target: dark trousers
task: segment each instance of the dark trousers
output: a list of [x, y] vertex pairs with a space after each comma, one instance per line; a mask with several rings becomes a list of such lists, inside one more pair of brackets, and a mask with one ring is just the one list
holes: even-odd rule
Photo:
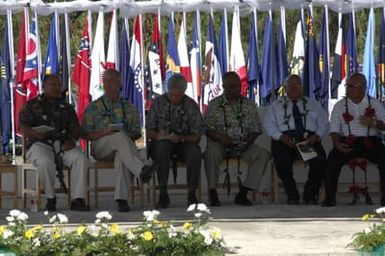
[[[288, 199], [293, 200], [299, 200], [299, 195], [295, 180], [293, 176], [293, 164], [295, 159], [299, 157], [298, 154], [297, 149], [288, 147], [282, 142], [273, 140], [272, 143], [272, 155], [274, 159], [274, 163], [278, 174], [283, 183], [284, 189]], [[316, 199], [318, 200], [320, 184], [324, 177], [326, 159], [326, 155], [321, 143], [318, 143], [313, 146], [318, 155], [317, 157], [312, 159], [308, 161], [310, 168], [308, 174], [308, 179], [305, 185], [303, 194], [306, 199]]]
[[343, 154], [334, 148], [329, 154], [327, 161], [327, 164], [325, 180], [326, 194], [327, 198], [331, 200], [335, 200], [337, 188], [338, 181], [343, 165], [347, 163], [350, 159], [359, 157], [364, 158], [376, 164], [380, 174], [380, 183], [382, 195], [383, 197], [385, 194], [385, 147], [382, 143], [380, 139], [376, 137], [369, 137], [373, 144], [370, 148], [363, 144], [364, 138], [360, 137], [355, 139], [355, 144], [351, 147], [355, 150], [348, 154]]
[[154, 162], [159, 165], [157, 173], [159, 185], [162, 191], [167, 188], [168, 181], [170, 168], [170, 162], [173, 155], [177, 155], [178, 159], [186, 163], [187, 175], [188, 192], [194, 192], [196, 191], [200, 176], [201, 162], [201, 151], [200, 147], [198, 143], [187, 142], [174, 144], [167, 140], [160, 140], [151, 142], [150, 147], [150, 155]]

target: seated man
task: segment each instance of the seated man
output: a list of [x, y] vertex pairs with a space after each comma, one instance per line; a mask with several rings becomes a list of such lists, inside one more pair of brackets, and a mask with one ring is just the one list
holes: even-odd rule
[[114, 160], [114, 166], [116, 170], [116, 177], [115, 194], [114, 198], [117, 203], [119, 212], [128, 212], [130, 209], [127, 200], [128, 196], [129, 172], [142, 179], [143, 182], [148, 182], [152, 175], [156, 167], [146, 163], [140, 158], [134, 141], [141, 137], [139, 119], [137, 111], [133, 105], [127, 101], [119, 98], [120, 86], [120, 73], [114, 69], [108, 69], [104, 72], [103, 83], [105, 93], [101, 97], [90, 104], [85, 111], [82, 126], [82, 135], [85, 140], [92, 141], [92, 155], [98, 160]]
[[151, 108], [148, 113], [146, 121], [146, 127], [147, 135], [150, 140], [150, 154], [155, 163], [159, 166], [158, 173], [158, 181], [160, 189], [160, 196], [156, 208], [167, 208], [170, 202], [167, 190], [170, 166], [170, 161], [173, 155], [177, 155], [178, 158], [186, 163], [187, 173], [188, 195], [187, 200], [189, 204], [197, 203], [196, 191], [200, 177], [201, 159], [201, 150], [199, 144], [201, 138], [202, 126], [202, 119], [199, 107], [195, 101], [184, 94], [187, 88], [187, 81], [181, 74], [175, 74], [167, 81], [168, 92], [155, 99]]
[[260, 121], [255, 103], [240, 95], [241, 82], [239, 76], [234, 72], [228, 72], [223, 77], [223, 82], [224, 94], [212, 100], [209, 104], [204, 118], [208, 140], [206, 151], [204, 156], [206, 173], [207, 174], [209, 194], [209, 202], [210, 206], [220, 206], [220, 202], [216, 190], [221, 164], [225, 158], [237, 158], [245, 160], [248, 164], [247, 174], [240, 187], [240, 191], [235, 198], [235, 203], [248, 206], [253, 204], [247, 197], [248, 190], [258, 190], [262, 176], [269, 164], [270, 157], [268, 152], [254, 143], [256, 139], [262, 132], [262, 126]]
[[385, 111], [382, 103], [366, 94], [366, 79], [364, 75], [359, 73], [355, 73], [349, 77], [346, 83], [346, 97], [337, 102], [332, 111], [330, 121], [330, 134], [333, 144], [333, 148], [328, 157], [327, 164], [325, 181], [326, 193], [326, 197], [321, 206], [330, 207], [336, 205], [336, 195], [338, 180], [342, 166], [351, 159], [356, 157], [365, 158], [377, 165], [380, 173], [380, 183], [382, 195], [381, 201], [381, 205], [385, 207], [385, 148], [379, 136], [379, 132], [385, 130]]
[[272, 103], [267, 112], [264, 119], [264, 127], [266, 131], [272, 138], [272, 154], [278, 175], [282, 181], [287, 198], [287, 204], [299, 204], [300, 197], [297, 189], [296, 182], [293, 177], [293, 164], [299, 153], [296, 146], [299, 141], [313, 148], [318, 155], [314, 158], [309, 160], [310, 170], [309, 168], [308, 179], [305, 185], [302, 199], [305, 204], [317, 204], [319, 197], [319, 190], [325, 167], [325, 151], [321, 144], [321, 139], [326, 133], [328, 129], [328, 122], [327, 115], [320, 103], [303, 95], [303, 91], [301, 79], [298, 75], [290, 75], [285, 86], [287, 94], [285, 97], [278, 99]]
[[[78, 211], [89, 211], [89, 207], [85, 205], [86, 183], [86, 179], [88, 164], [87, 156], [75, 145], [80, 135], [80, 126], [75, 112], [73, 107], [61, 99], [62, 86], [58, 75], [46, 75], [43, 84], [44, 93], [26, 103], [19, 112], [19, 125], [22, 133], [28, 141], [26, 156], [27, 160], [35, 166], [38, 170], [40, 179], [46, 194], [47, 200], [45, 209], [48, 211], [56, 211], [55, 180], [55, 176], [56, 172], [62, 187], [64, 183], [62, 175], [64, 165], [71, 167], [71, 193], [72, 199], [70, 209]], [[44, 124], [54, 130], [44, 132], [35, 128]]]

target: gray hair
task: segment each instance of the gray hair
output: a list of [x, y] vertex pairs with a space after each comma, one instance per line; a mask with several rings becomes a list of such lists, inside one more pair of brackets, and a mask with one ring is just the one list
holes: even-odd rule
[[174, 74], [169, 78], [167, 82], [167, 86], [168, 90], [170, 90], [176, 88], [184, 92], [187, 90], [187, 82], [184, 76], [180, 74], [176, 73], [177, 74]]

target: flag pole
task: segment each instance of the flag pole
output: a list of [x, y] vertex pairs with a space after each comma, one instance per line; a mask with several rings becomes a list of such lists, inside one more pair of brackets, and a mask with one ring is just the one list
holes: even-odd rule
[[[230, 64], [229, 57], [229, 48], [228, 31], [227, 14], [227, 8], [224, 9], [225, 32], [226, 49], [226, 56], [227, 64], [226, 62], [227, 67], [226, 68], [226, 72], [229, 71], [229, 62]], [[214, 19], [214, 15], [212, 14], [213, 19]], [[212, 13], [212, 8], [211, 11]], [[223, 73], [222, 76], [224, 75]]]
[[[71, 72], [71, 61], [70, 42], [70, 35], [68, 23], [68, 12], [64, 13], [64, 22], [65, 32], [66, 48], [67, 60], [68, 76]], [[68, 86], [67, 84], [68, 90], [69, 104], [73, 105], [72, 104], [72, 86], [70, 76], [68, 79]]]
[[14, 107], [14, 96], [13, 92], [15, 71], [13, 67], [14, 67], [14, 58], [13, 37], [13, 31], [12, 16], [12, 12], [11, 10], [7, 10], [7, 26], [9, 54], [9, 58], [11, 69], [11, 71], [9, 83], [10, 94], [11, 114], [11, 125], [12, 133], [11, 131], [12, 151], [12, 163], [15, 164], [16, 162], [16, 144], [15, 127], [14, 122], [15, 124]]
[[[140, 36], [140, 50], [141, 70], [141, 77], [140, 75], [141, 83], [142, 87], [143, 85], [142, 92], [142, 109], [143, 123], [143, 127], [141, 128], [145, 128], [146, 117], [145, 114], [145, 96], [144, 98], [146, 87], [144, 83], [144, 60], [143, 56], [144, 52], [143, 41], [143, 36], [142, 29], [143, 31], [142, 22], [142, 14], [139, 14], [139, 18]], [[145, 131], [143, 134], [144, 144], [144, 146], [148, 146], [146, 144], [147, 137]]]
[[[258, 50], [258, 34], [257, 17], [257, 12], [255, 6], [253, 9], [253, 18], [255, 26], [255, 32], [254, 30], [256, 41], [256, 45]], [[259, 89], [260, 85], [259, 81], [259, 77], [257, 77], [255, 93], [255, 97], [257, 105], [260, 106], [260, 100]], [[258, 63], [257, 64], [258, 66]]]
[[38, 71], [38, 83], [39, 93], [42, 93], [42, 85], [41, 80], [42, 66], [41, 53], [41, 49], [39, 35], [38, 15], [37, 14], [36, 7], [34, 11], [34, 15], [36, 22], [36, 35], [37, 53], [37, 59], [38, 63], [37, 67]]
[[[327, 66], [329, 70], [329, 75], [330, 73], [330, 53], [329, 36], [329, 27], [328, 10], [328, 6], [326, 5], [324, 5], [325, 13], [326, 32], [326, 39], [327, 45], [326, 43], [327, 55], [327, 59], [328, 61]], [[330, 112], [331, 92], [331, 86], [330, 79], [328, 79], [328, 104], [327, 108], [330, 114], [331, 110]]]

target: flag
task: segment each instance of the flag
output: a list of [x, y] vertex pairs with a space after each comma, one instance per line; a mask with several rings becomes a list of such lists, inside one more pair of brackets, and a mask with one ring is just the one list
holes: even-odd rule
[[103, 94], [103, 83], [102, 78], [105, 68], [105, 62], [104, 39], [104, 15], [102, 11], [100, 11], [98, 16], [96, 30], [94, 39], [94, 43], [92, 48], [91, 61], [91, 76], [90, 80], [89, 93], [94, 101], [97, 99]]
[[255, 97], [257, 93], [258, 88], [260, 81], [260, 71], [258, 53], [258, 45], [256, 37], [255, 19], [255, 15], [253, 12], [250, 17], [251, 23], [249, 37], [248, 47], [247, 68], [248, 72], [249, 94], [249, 98], [253, 100], [255, 102], [256, 98]]
[[266, 18], [264, 33], [264, 40], [263, 45], [261, 65], [262, 73], [262, 85], [260, 88], [260, 94], [262, 98], [265, 98], [271, 94], [273, 87], [276, 83], [276, 75], [277, 71], [276, 70], [277, 66], [275, 62], [276, 62], [275, 51], [274, 43], [273, 30], [272, 22], [271, 11], [270, 11]]
[[26, 22], [28, 18], [28, 11], [25, 7], [22, 19], [21, 29], [19, 36], [18, 50], [16, 62], [16, 72], [14, 92], [15, 97], [14, 110], [14, 120], [15, 130], [18, 135], [20, 135], [18, 129], [19, 121], [18, 123], [19, 117], [19, 113], [22, 106], [27, 100], [27, 90], [26, 85], [24, 82], [24, 70], [26, 58], [26, 29], [27, 25]]
[[356, 43], [356, 39], [354, 21], [354, 12], [353, 12], [349, 14], [349, 22], [348, 31], [347, 31], [345, 44], [346, 44], [346, 74], [346, 79], [352, 75], [352, 74], [357, 72], [358, 70], [357, 55]]
[[233, 15], [232, 28], [231, 50], [230, 57], [230, 69], [238, 74], [240, 78], [241, 82], [241, 95], [246, 97], [248, 88], [247, 77], [247, 70], [244, 57], [241, 40], [240, 34], [239, 13], [239, 9], [235, 8]]
[[110, 29], [109, 40], [107, 57], [105, 67], [107, 69], [113, 68], [114, 69], [118, 69], [119, 71], [118, 59], [119, 61], [118, 48], [118, 43], [117, 22], [116, 12], [115, 8], [112, 12], [111, 24]]
[[274, 85], [274, 90], [278, 89], [284, 82], [286, 79], [288, 75], [288, 66], [286, 48], [286, 44], [283, 32], [282, 24], [282, 20], [281, 19], [278, 26], [277, 37], [276, 45], [277, 69], [277, 73], [276, 77], [277, 79], [273, 85]]
[[[331, 80], [331, 98], [334, 99], [338, 99], [336, 98], [343, 96], [338, 94], [338, 89], [340, 84], [345, 77], [345, 71], [343, 68], [343, 60], [345, 57], [345, 52], [346, 50], [343, 43], [343, 24], [342, 17], [341, 19], [340, 17], [338, 34], [336, 42], [335, 51], [332, 69]], [[338, 15], [342, 16], [342, 13]]]
[[[149, 60], [150, 78], [151, 83], [152, 93], [156, 95], [161, 95], [165, 92], [164, 83], [163, 84], [164, 78], [164, 67], [163, 50], [161, 37], [158, 19], [160, 17], [156, 14], [154, 17], [154, 23], [152, 37], [148, 56]], [[163, 66], [163, 71], [162, 69]]]
[[38, 72], [37, 45], [36, 28], [37, 26], [36, 21], [36, 17], [33, 17], [32, 20], [31, 30], [28, 36], [28, 40], [26, 56], [23, 79], [27, 89], [27, 100], [32, 99], [39, 95], [38, 82]]
[[303, 27], [303, 23], [301, 15], [300, 16], [297, 22], [294, 43], [292, 59], [290, 66], [290, 73], [300, 75], [298, 76], [303, 77], [303, 72], [305, 53], [305, 43]]
[[220, 31], [219, 35], [218, 52], [218, 58], [221, 68], [221, 74], [225, 74], [228, 70], [228, 41], [227, 22], [227, 12], [224, 12], [224, 14], [222, 18]]
[[142, 70], [141, 55], [141, 39], [140, 20], [140, 16], [137, 16], [135, 20], [133, 35], [131, 46], [130, 54], [130, 76], [129, 80], [130, 82], [128, 87], [130, 91], [129, 96], [129, 101], [134, 104], [140, 115], [141, 124], [143, 125], [144, 112], [143, 103], [143, 95], [144, 87], [142, 83], [141, 74]]
[[121, 54], [120, 55], [119, 67], [121, 74], [121, 91], [120, 95], [123, 99], [128, 100], [129, 100], [130, 88], [129, 89], [130, 83], [130, 74], [131, 72], [129, 71], [130, 67], [130, 57], [129, 44], [127, 26], [126, 20], [125, 19], [122, 23], [122, 25], [120, 47]]
[[205, 65], [206, 67], [204, 75], [204, 81], [205, 85], [203, 95], [203, 103], [205, 109], [210, 101], [223, 93], [222, 81], [222, 77], [220, 64], [218, 58], [218, 51], [216, 43], [213, 21], [211, 14], [210, 16], [209, 25], [206, 39], [205, 52]]
[[[58, 72], [61, 78], [61, 79], [63, 86], [62, 94], [62, 98], [69, 102], [69, 91], [70, 87], [69, 68], [70, 70], [69, 61], [69, 55], [68, 57], [69, 52], [67, 48], [68, 46], [69, 35], [67, 36], [68, 21], [68, 17], [64, 17], [68, 14], [63, 14], [63, 16], [60, 23], [60, 57], [59, 68]], [[71, 93], [71, 105], [72, 103], [75, 107], [76, 105], [76, 101], [74, 97], [74, 94]]]
[[194, 93], [192, 82], [191, 71], [189, 61], [187, 46], [186, 44], [185, 27], [184, 21], [182, 21], [180, 29], [179, 37], [178, 42], [178, 52], [180, 63], [180, 73], [186, 78], [187, 84], [187, 88], [185, 92], [186, 95], [193, 99], [197, 102], [197, 99]]
[[0, 122], [0, 126], [2, 141], [2, 150], [3, 154], [8, 153], [8, 147], [11, 136], [11, 130], [12, 132], [11, 123], [11, 101], [10, 88], [9, 84], [11, 77], [11, 70], [9, 49], [8, 24], [8, 18], [5, 23], [4, 29], [3, 44], [1, 53], [0, 58]]
[[57, 74], [59, 65], [58, 54], [57, 44], [56, 37], [56, 23], [57, 23], [55, 14], [53, 14], [51, 20], [51, 24], [49, 38], [47, 52], [44, 66], [44, 70], [42, 76], [42, 80], [44, 80], [45, 75], [48, 74]]
[[174, 33], [174, 26], [173, 15], [170, 15], [169, 23], [168, 28], [168, 44], [167, 48], [166, 69], [166, 81], [170, 77], [175, 73], [179, 73], [180, 71], [180, 64], [178, 52], [177, 45]]
[[303, 75], [304, 95], [309, 97], [313, 99], [319, 100], [321, 87], [320, 78], [319, 57], [318, 46], [317, 48], [314, 32], [313, 19], [310, 13], [306, 21], [307, 25], [306, 42], [305, 58]]
[[379, 43], [379, 56], [377, 68], [379, 87], [380, 95], [380, 99], [383, 100], [384, 99], [384, 95], [385, 89], [384, 91], [385, 81], [385, 7], [383, 7], [381, 17], [381, 21], [379, 37], [380, 42]]
[[88, 21], [86, 17], [85, 23], [83, 29], [80, 45], [75, 61], [72, 77], [73, 82], [78, 85], [78, 93], [77, 114], [80, 122], [82, 122], [85, 109], [90, 101], [89, 89], [90, 75], [90, 64], [91, 66], [90, 60], [89, 53], [90, 55], [89, 44]]
[[363, 73], [365, 76], [367, 80], [367, 86], [368, 94], [373, 97], [377, 97], [376, 82], [376, 72], [374, 52], [374, 34], [375, 30], [374, 25], [374, 12], [372, 7], [370, 10], [367, 28], [366, 40], [365, 44], [363, 64]]
[[329, 98], [329, 54], [328, 49], [327, 26], [327, 7], [325, 7], [323, 15], [323, 19], [322, 21], [320, 37], [319, 46], [319, 64], [321, 76], [320, 74], [321, 91], [320, 96], [320, 101], [324, 109], [328, 110]]
[[201, 65], [200, 44], [200, 40], [198, 28], [199, 26], [199, 11], [197, 11], [195, 18], [195, 19], [192, 38], [192, 48], [190, 52], [190, 61], [192, 80], [193, 88], [195, 97], [196, 97], [197, 102], [200, 102], [201, 96]]

